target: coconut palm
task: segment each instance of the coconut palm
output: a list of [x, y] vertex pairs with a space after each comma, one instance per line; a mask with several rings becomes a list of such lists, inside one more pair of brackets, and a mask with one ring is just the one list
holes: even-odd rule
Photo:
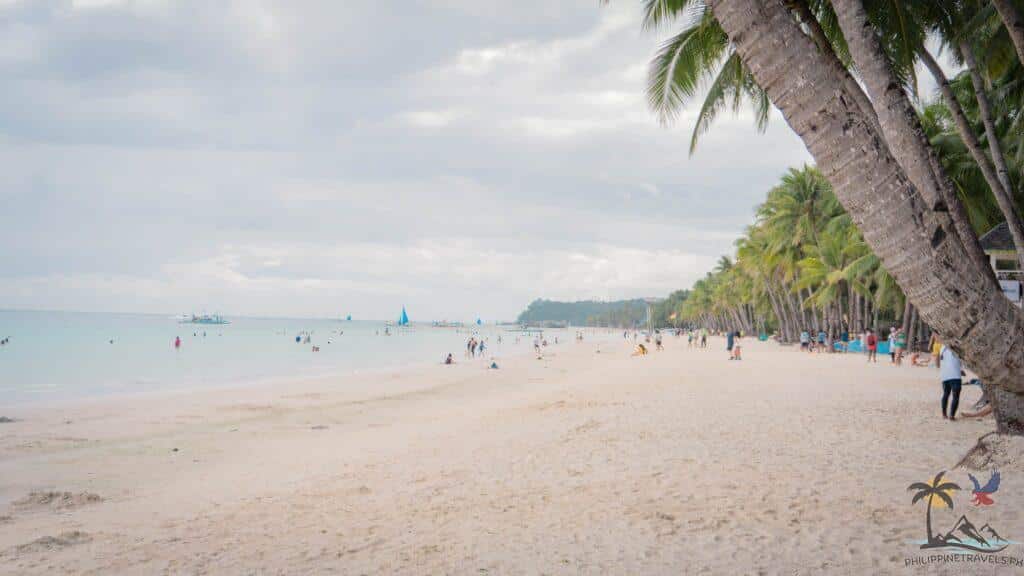
[[[864, 238], [925, 319], [992, 387], [998, 431], [1024, 434], [1024, 314], [1003, 297], [988, 268], [972, 255], [970, 244], [978, 241], [971, 231], [955, 225], [947, 209], [950, 203], [944, 182], [948, 180], [920, 128], [914, 108], [906, 109], [899, 94], [891, 91], [893, 71], [879, 64], [879, 58], [867, 59], [857, 70], [871, 93], [880, 131], [860, 106], [850, 86], [851, 73], [837, 63], [836, 55], [823, 51], [799, 25], [787, 5], [767, 0], [709, 0], [707, 5], [751, 75], [805, 143]], [[838, 18], [841, 7], [850, 9], [839, 22], [857, 21], [859, 0], [834, 0]], [[869, 34], [860, 34], [869, 52]], [[852, 36], [846, 37], [857, 62]], [[892, 155], [897, 149], [902, 162]]]
[[681, 0], [647, 0], [644, 23], [645, 27], [656, 27], [683, 14], [689, 21], [681, 31], [663, 44], [650, 64], [647, 94], [650, 106], [665, 124], [674, 120], [686, 101], [692, 98], [699, 90], [706, 88], [706, 94], [697, 117], [690, 141], [690, 153], [694, 153], [699, 137], [707, 131], [718, 114], [729, 107], [737, 113], [745, 101], [753, 106], [755, 119], [758, 129], [763, 132], [767, 126], [771, 106], [765, 93], [753, 80], [737, 55], [733, 51], [726, 35], [702, 2]]

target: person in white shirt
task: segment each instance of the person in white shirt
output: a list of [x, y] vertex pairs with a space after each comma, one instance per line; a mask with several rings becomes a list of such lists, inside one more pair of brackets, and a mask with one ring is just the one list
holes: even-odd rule
[[[940, 352], [940, 379], [942, 383], [943, 391], [941, 403], [943, 417], [953, 421], [957, 411], [962, 384], [962, 368], [960, 360], [953, 350], [943, 345]], [[952, 394], [952, 401], [949, 406], [950, 410], [947, 417], [947, 404]]]

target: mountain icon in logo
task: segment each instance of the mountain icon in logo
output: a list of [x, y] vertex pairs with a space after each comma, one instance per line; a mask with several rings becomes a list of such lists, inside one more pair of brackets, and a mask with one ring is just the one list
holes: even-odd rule
[[[965, 547], [981, 551], [997, 551], [995, 543], [990, 541], [983, 536], [983, 532], [987, 531], [991, 534], [995, 534], [998, 539], [998, 533], [987, 524], [980, 529], [978, 529], [967, 519], [965, 515], [961, 515], [951, 530], [944, 535], [937, 535], [935, 540], [949, 546]], [[999, 538], [999, 540], [1006, 541]]]
[[988, 534], [989, 540], [991, 542], [1009, 542], [1000, 536], [998, 532], [988, 524], [984, 524], [978, 531], [983, 534]]

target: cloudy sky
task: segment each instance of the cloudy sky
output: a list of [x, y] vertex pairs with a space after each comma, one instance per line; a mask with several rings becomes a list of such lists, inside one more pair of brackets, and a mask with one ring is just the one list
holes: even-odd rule
[[663, 295], [702, 277], [751, 219], [753, 207], [787, 167], [809, 161], [802, 145], [779, 118], [760, 136], [747, 116], [721, 119], [692, 158], [686, 154], [693, 113], [663, 128], [646, 106], [643, 91], [647, 65], [660, 36], [640, 29], [639, 0], [619, 0], [603, 7], [595, 0], [343, 0], [195, 0], [0, 0], [0, 288], [0, 307], [174, 313], [205, 310], [231, 314], [391, 318], [405, 303], [414, 319], [512, 319], [532, 298], [577, 299]]

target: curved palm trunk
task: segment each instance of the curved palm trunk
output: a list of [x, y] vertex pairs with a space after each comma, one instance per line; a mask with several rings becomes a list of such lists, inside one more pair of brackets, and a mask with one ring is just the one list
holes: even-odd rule
[[948, 209], [955, 225], [956, 233], [978, 268], [978, 272], [987, 275], [994, 286], [995, 280], [986, 257], [971, 226], [967, 213], [951, 181], [943, 172], [937, 156], [932, 149], [920, 123], [917, 112], [892, 69], [868, 19], [861, 0], [833, 0], [832, 4], [839, 24], [847, 41], [851, 54], [871, 97], [881, 126], [881, 133], [888, 145], [890, 151], [907, 176], [933, 210]]
[[1001, 188], [994, 191], [999, 208], [1003, 213], [1016, 246], [1020, 269], [1024, 271], [1024, 224], [1012, 198], [1013, 188], [999, 138], [995, 128], [991, 104], [987, 94], [985, 84], [980, 74], [972, 46], [966, 41], [961, 41], [960, 47], [971, 78], [975, 94], [979, 107], [979, 112], [985, 129], [988, 146]]
[[[906, 175], [844, 86], [847, 71], [834, 65], [817, 50], [812, 40], [802, 33], [789, 12], [776, 0], [709, 0], [709, 4], [752, 75], [803, 141], [869, 244], [912, 302], [919, 308], [923, 317], [991, 387], [998, 431], [1024, 435], [1024, 313], [1005, 298], [994, 282], [988, 281], [963, 244], [945, 207], [928, 199]], [[881, 125], [908, 121], [892, 114], [879, 115]]]
[[1020, 62], [1024, 64], [1024, 19], [1016, 8], [1011, 0], [992, 0], [992, 4], [996, 9], [1004, 23], [1017, 53]]
[[[807, 28], [811, 37], [822, 53], [841, 63], [833, 50], [832, 45], [817, 19], [811, 11], [807, 0], [792, 0], [792, 9], [799, 19]], [[855, 79], [851, 76], [846, 80], [845, 87], [854, 97], [861, 110], [880, 132], [880, 127], [877, 116], [869, 99]]]

